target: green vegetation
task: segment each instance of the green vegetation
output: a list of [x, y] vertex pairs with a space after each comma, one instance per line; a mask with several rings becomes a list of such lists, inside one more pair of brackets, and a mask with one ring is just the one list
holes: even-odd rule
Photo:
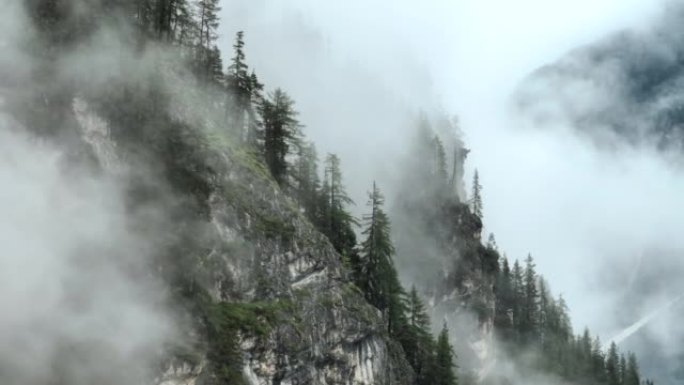
[[369, 194], [370, 213], [364, 217], [366, 226], [362, 234], [367, 236], [362, 243], [358, 266], [352, 269], [361, 273], [357, 277], [357, 284], [364, 291], [367, 301], [381, 311], [390, 337], [400, 343], [415, 374], [417, 385], [437, 384], [452, 385], [458, 384], [454, 368], [454, 355], [445, 330], [439, 341], [435, 342], [430, 331], [430, 323], [423, 304], [414, 286], [408, 296], [400, 282], [392, 257], [395, 251], [390, 236], [390, 222], [382, 207], [385, 200], [374, 182], [373, 188]]
[[279, 316], [292, 305], [286, 302], [279, 301], [275, 302], [237, 303], [219, 303], [209, 305], [206, 314], [207, 335], [209, 344], [208, 357], [215, 384], [245, 384], [242, 375], [242, 354], [239, 343], [241, 338], [264, 338], [269, 335], [272, 328], [282, 323], [284, 318]]
[[613, 342], [606, 353], [598, 337], [592, 338], [589, 331], [585, 329], [582, 335], [574, 336], [567, 307], [562, 297], [553, 298], [545, 280], [536, 273], [533, 257], [527, 256], [524, 269], [517, 260], [511, 270], [508, 261], [504, 256], [501, 260], [501, 268], [497, 278], [496, 293], [496, 314], [494, 320], [496, 330], [510, 356], [519, 357], [519, 352], [523, 351], [535, 353], [536, 359], [533, 369], [555, 374], [571, 382], [596, 385], [639, 385], [641, 380], [635, 355], [629, 352], [626, 359]]

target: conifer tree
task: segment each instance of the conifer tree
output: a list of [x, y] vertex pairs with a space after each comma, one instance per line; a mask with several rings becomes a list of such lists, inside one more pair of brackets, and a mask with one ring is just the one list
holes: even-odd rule
[[580, 355], [580, 359], [583, 363], [581, 371], [586, 374], [590, 374], [592, 370], [592, 345], [591, 336], [588, 328], [585, 328], [581, 337], [579, 346]]
[[540, 277], [539, 281], [538, 298], [539, 297], [536, 321], [537, 327], [537, 336], [543, 352], [548, 352], [551, 341], [549, 341], [551, 336], [557, 331], [556, 318], [556, 310], [552, 299], [548, 290], [544, 279]]
[[435, 365], [435, 385], [457, 385], [458, 381], [454, 370], [455, 366], [454, 361], [455, 357], [452, 346], [449, 342], [447, 325], [445, 323], [437, 339]]
[[606, 370], [608, 385], [620, 385], [620, 377], [619, 358], [616, 343], [612, 342], [609, 348], [606, 359]]
[[482, 218], [482, 209], [483, 209], [481, 193], [482, 189], [479, 178], [479, 174], [478, 170], [475, 170], [473, 180], [472, 189], [471, 204], [471, 208], [473, 213], [480, 218]]
[[196, 50], [196, 64], [197, 72], [204, 80], [210, 80], [212, 76], [212, 69], [216, 66], [216, 62], [212, 63], [212, 51], [214, 51], [215, 43], [218, 37], [217, 32], [219, 24], [219, 10], [220, 12], [219, 0], [198, 0], [196, 4], [198, 21], [198, 44]]
[[264, 100], [259, 109], [264, 125], [264, 145], [263, 150], [266, 163], [275, 180], [282, 186], [286, 185], [288, 165], [286, 158], [293, 144], [296, 145], [298, 136], [299, 124], [298, 120], [296, 119], [297, 113], [294, 109], [294, 102], [285, 92], [280, 89], [276, 89], [268, 99]]
[[358, 224], [353, 217], [346, 209], [347, 206], [354, 203], [347, 194], [343, 185], [342, 176], [339, 157], [334, 154], [329, 154], [326, 159], [325, 166], [325, 180], [323, 192], [326, 196], [327, 202], [325, 206], [328, 212], [324, 213], [325, 219], [323, 226], [324, 232], [338, 251], [346, 256], [350, 256], [356, 244], [356, 237], [352, 227]]
[[605, 356], [602, 349], [602, 345], [599, 337], [597, 335], [592, 344], [591, 352], [592, 374], [593, 378], [600, 382], [605, 382], [606, 378], [605, 361]]
[[318, 172], [318, 159], [315, 147], [313, 143], [310, 143], [299, 146], [299, 152], [294, 166], [294, 177], [295, 183], [294, 192], [297, 199], [309, 219], [316, 225], [318, 225], [317, 221], [318, 209], [318, 193], [321, 187]]
[[231, 123], [238, 133], [240, 138], [244, 140], [249, 140], [250, 136], [248, 122], [252, 104], [252, 95], [253, 81], [248, 72], [248, 67], [245, 61], [244, 44], [244, 35], [243, 31], [237, 31], [233, 47], [234, 53], [228, 68], [227, 84], [229, 97], [228, 109], [227, 111]]
[[624, 385], [639, 385], [641, 381], [640, 382], [640, 377], [639, 370], [636, 357], [634, 353], [630, 352], [628, 355], [626, 368], [625, 372], [625, 376]]
[[434, 342], [430, 330], [430, 321], [425, 309], [425, 307], [419, 296], [415, 286], [413, 286], [408, 297], [408, 304], [407, 327], [400, 339], [401, 344], [416, 375], [416, 385], [432, 385], [434, 382]]
[[526, 343], [535, 342], [536, 332], [537, 334], [538, 305], [537, 301], [538, 297], [537, 282], [537, 278], [535, 270], [535, 266], [531, 255], [528, 255], [525, 261], [526, 265], [524, 275], [524, 294], [522, 306], [520, 331], [522, 332], [523, 339]]
[[498, 246], [495, 237], [496, 236], [492, 233], [490, 233], [487, 240], [486, 247], [493, 250], [498, 251]]
[[523, 325], [523, 308], [525, 297], [525, 286], [523, 282], [523, 274], [522, 269], [518, 260], [517, 259], [514, 263], [511, 276], [512, 276], [512, 302], [513, 324], [518, 338], [520, 337], [522, 325]]
[[179, 21], [189, 12], [188, 5], [186, 0], [154, 0], [154, 28], [157, 38], [171, 41], [176, 38], [175, 30], [178, 26]]
[[404, 198], [413, 204], [421, 207], [425, 210], [429, 210], [436, 199], [440, 199], [444, 197], [448, 187], [445, 153], [444, 147], [440, 138], [435, 134], [427, 117], [422, 114], [417, 125], [417, 129], [412, 152], [411, 162], [407, 165], [411, 171], [406, 173], [407, 180], [403, 183], [422, 187], [416, 191], [412, 191], [411, 195]]
[[560, 335], [563, 341], [569, 341], [573, 334], [571, 322], [568, 312], [569, 312], [567, 304], [563, 296], [561, 294], [557, 301], [558, 316], [559, 320], [559, 325]]
[[259, 142], [262, 138], [261, 131], [263, 124], [258, 117], [256, 106], [260, 106], [263, 101], [263, 91], [264, 85], [259, 80], [255, 72], [252, 72], [250, 76], [250, 103], [248, 103], [247, 114], [247, 143], [255, 148], [259, 148]]
[[207, 52], [206, 75], [206, 79], [215, 83], [220, 84], [223, 80], [223, 64], [220, 51], [218, 47], [214, 46]]
[[192, 48], [198, 37], [198, 26], [197, 26], [193, 9], [188, 3], [187, 0], [182, 0], [177, 8], [177, 13], [173, 22], [172, 29], [172, 34], [175, 39], [176, 43], [183, 47]]
[[368, 204], [372, 212], [364, 217], [366, 227], [362, 234], [367, 238], [361, 243], [362, 260], [361, 277], [358, 283], [364, 291], [369, 302], [384, 313], [390, 334], [397, 335], [405, 324], [406, 305], [404, 300], [405, 294], [399, 282], [398, 276], [392, 260], [394, 249], [390, 236], [390, 224], [388, 216], [383, 210], [384, 198], [374, 182], [373, 188], [369, 195], [369, 200]]
[[509, 342], [513, 336], [513, 304], [514, 298], [512, 277], [508, 259], [504, 256], [502, 259], [501, 267], [498, 274], [495, 289], [495, 300], [496, 298], [494, 324], [504, 341]]

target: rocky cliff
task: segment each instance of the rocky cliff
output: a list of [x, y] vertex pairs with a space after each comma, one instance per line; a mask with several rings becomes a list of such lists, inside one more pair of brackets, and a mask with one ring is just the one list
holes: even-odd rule
[[[241, 331], [240, 338], [244, 365], [242, 371], [248, 384], [410, 384], [412, 374], [400, 348], [387, 337], [386, 328], [378, 311], [367, 303], [359, 291], [350, 281], [347, 270], [331, 245], [304, 217], [294, 202], [283, 193], [253, 156], [228, 140], [227, 136], [211, 128], [218, 124], [210, 119], [198, 120], [184, 114], [189, 106], [170, 102], [168, 113], [175, 123], [184, 123], [206, 144], [195, 163], [211, 171], [205, 182], [212, 187], [199, 206], [206, 206], [206, 212], [199, 221], [182, 219], [175, 224], [194, 234], [200, 233], [183, 252], [197, 256], [186, 268], [206, 292], [213, 304], [259, 304], [275, 314], [254, 318], [265, 327], [257, 332]], [[76, 97], [70, 107], [80, 140], [88, 146], [105, 173], [116, 173], [136, 167], [126, 142], [115, 140], [116, 123], [112, 123], [83, 97]], [[200, 384], [211, 380], [216, 364], [211, 362], [210, 348], [212, 343], [200, 330], [187, 330], [192, 359], [176, 356], [164, 363], [156, 384]], [[190, 198], [201, 199], [204, 195], [200, 194]], [[191, 124], [207, 124], [197, 128]]]
[[[397, 202], [393, 210], [394, 237], [397, 241], [397, 262], [405, 284], [418, 287], [429, 305], [434, 330], [439, 330], [446, 322], [457, 354], [464, 383], [475, 383], [484, 377], [494, 358], [494, 329], [493, 320], [495, 308], [494, 287], [499, 258], [498, 252], [482, 244], [483, 223], [480, 217], [473, 213], [465, 198], [463, 191], [462, 172], [467, 151], [460, 140], [454, 141], [446, 153], [454, 153], [454, 174], [460, 176], [445, 183], [433, 169], [430, 141], [423, 139], [424, 144], [412, 155], [405, 180], [398, 188]], [[427, 156], [427, 161], [420, 162], [415, 159]], [[429, 137], [434, 134], [428, 133], [419, 137]]]

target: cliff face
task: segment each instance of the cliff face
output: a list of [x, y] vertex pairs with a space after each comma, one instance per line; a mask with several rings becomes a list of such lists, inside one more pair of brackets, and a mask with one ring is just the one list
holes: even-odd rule
[[493, 320], [495, 308], [494, 287], [495, 278], [498, 267], [498, 253], [484, 246], [481, 241], [482, 223], [481, 219], [469, 211], [467, 205], [456, 202], [448, 202], [443, 206], [439, 224], [445, 230], [441, 245], [445, 255], [447, 267], [442, 280], [437, 284], [431, 304], [433, 308], [433, 313], [436, 320], [445, 320], [452, 328], [452, 338], [456, 343], [460, 364], [465, 368], [472, 368], [473, 372], [467, 374], [465, 380], [483, 379], [494, 358], [494, 329]]
[[[453, 194], [432, 193], [428, 189], [422, 199], [414, 199], [411, 193], [399, 198], [400, 203], [395, 208], [393, 221], [396, 225], [394, 238], [397, 242], [397, 263], [407, 285], [415, 284], [423, 294], [429, 306], [434, 330], [439, 330], [446, 322], [456, 352], [464, 383], [476, 383], [484, 377], [494, 358], [493, 329], [493, 319], [495, 307], [494, 285], [498, 264], [499, 253], [481, 244], [482, 220]], [[409, 183], [408, 186], [430, 186], [426, 183]]]
[[[224, 141], [213, 139], [205, 150], [200, 163], [211, 169], [211, 193], [207, 195], [205, 220], [201, 224], [201, 240], [190, 245], [199, 256], [188, 268], [198, 271], [199, 281], [215, 303], [279, 303], [276, 317], [260, 335], [241, 332], [241, 347], [244, 365], [242, 371], [249, 384], [410, 384], [413, 376], [400, 348], [387, 337], [386, 328], [377, 309], [369, 305], [349, 279], [340, 258], [326, 238], [316, 231], [300, 212], [294, 202], [283, 194], [252, 155]], [[89, 145], [100, 166], [107, 172], [129, 167], [120, 146], [112, 139], [110, 123], [82, 98], [76, 98], [73, 103], [73, 111], [80, 138]], [[208, 351], [211, 342], [194, 330], [187, 330], [194, 359], [176, 358], [166, 361], [155, 383], [169, 385], [205, 383], [214, 377]], [[184, 106], [172, 106], [175, 121], [184, 118]]]

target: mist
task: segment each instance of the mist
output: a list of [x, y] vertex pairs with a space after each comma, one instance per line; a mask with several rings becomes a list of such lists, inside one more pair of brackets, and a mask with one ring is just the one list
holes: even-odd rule
[[[609, 152], [579, 134], [570, 120], [558, 115], [550, 121], [536, 121], [512, 105], [511, 97], [529, 74], [574, 49], [623, 30], [646, 31], [662, 17], [665, 1], [577, 1], [544, 2], [464, 1], [392, 2], [347, 2], [338, 5], [304, 0], [284, 3], [227, 1], [223, 3], [221, 48], [228, 53], [235, 31], [245, 30], [248, 61], [267, 84], [284, 87], [296, 100], [307, 135], [313, 139], [321, 153], [334, 152], [341, 157], [348, 187], [357, 205], [353, 212], [364, 212], [365, 193], [373, 179], [390, 190], [400, 160], [410, 145], [415, 119], [421, 111], [458, 116], [466, 147], [472, 149], [467, 165], [467, 179], [477, 167], [483, 184], [485, 231], [495, 233], [500, 249], [513, 259], [523, 259], [529, 251], [535, 258], [539, 270], [551, 283], [553, 291], [567, 299], [576, 333], [586, 326], [607, 340], [681, 293], [664, 266], [657, 272], [642, 270], [644, 260], [657, 254], [658, 264], [681, 271], [678, 256], [682, 249], [677, 233], [684, 223], [681, 215], [682, 169], [671, 162], [671, 156], [649, 147], [614, 146]], [[574, 84], [554, 84], [573, 97], [575, 108], [620, 100], [619, 90]], [[678, 349], [667, 335], [678, 334], [667, 310], [639, 332], [662, 350], [677, 354]], [[636, 301], [628, 293], [639, 279], [653, 283]], [[646, 342], [626, 339], [624, 347], [639, 352]]]
[[[158, 373], [166, 346], [178, 338], [177, 326], [169, 310], [168, 290], [151, 267], [160, 246], [159, 235], [162, 229], [162, 214], [155, 205], [132, 211], [127, 196], [129, 170], [102, 162], [92, 162], [92, 154], [68, 141], [53, 141], [33, 135], [39, 128], [25, 125], [21, 119], [33, 106], [16, 104], [16, 97], [34, 91], [35, 71], [40, 64], [28, 44], [37, 34], [19, 1], [9, 1], [0, 16], [0, 210], [0, 303], [4, 310], [0, 322], [0, 382], [7, 384], [113, 384], [150, 382]], [[95, 87], [99, 86], [89, 74], [94, 74], [96, 65], [103, 73], [104, 63], [115, 66], [112, 54], [96, 56], [86, 48], [53, 58], [59, 63], [50, 84], [73, 81], [78, 70], [81, 81]], [[73, 129], [95, 128], [103, 132], [68, 132], [86, 137], [96, 145], [108, 134], [106, 124], [89, 116], [81, 100], [73, 105], [84, 125], [73, 122]], [[53, 116], [48, 128], [56, 133], [64, 122]], [[105, 47], [116, 39], [105, 33], [96, 40]], [[41, 102], [47, 105], [49, 100], [44, 93]], [[122, 50], [112, 53], [119, 58]]]
[[172, 334], [173, 326], [164, 308], [164, 290], [147, 272], [151, 245], [130, 229], [121, 194], [113, 180], [99, 179], [91, 174], [74, 171], [63, 152], [18, 133], [5, 116], [0, 116], [0, 174], [3, 219], [0, 223], [0, 302], [5, 310], [0, 325], [0, 364], [3, 382], [10, 384], [37, 384], [63, 381], [74, 384], [137, 382], [148, 379], [159, 350]]
[[[683, 168], [669, 154], [647, 146], [614, 145], [608, 151], [577, 131], [574, 122], [552, 104], [553, 119], [537, 120], [510, 100], [531, 73], [574, 49], [621, 30], [646, 30], [662, 16], [664, 2], [624, 1], [462, 1], [390, 2], [356, 0], [338, 3], [303, 0], [284, 2], [223, 0], [220, 47], [226, 56], [236, 31], [245, 30], [247, 61], [269, 88], [281, 87], [294, 97], [306, 135], [318, 146], [319, 154], [336, 153], [341, 157], [346, 186], [357, 205], [351, 209], [357, 216], [366, 211], [366, 191], [378, 180], [391, 206], [401, 184], [400, 175], [413, 141], [419, 115], [457, 117], [466, 146], [472, 150], [467, 163], [466, 184], [477, 167], [484, 187], [484, 233], [495, 232], [500, 249], [512, 259], [534, 255], [539, 270], [568, 301], [576, 332], [585, 326], [637, 353], [655, 350], [676, 361], [684, 333], [676, 318], [684, 286], [675, 283], [684, 267], [679, 256], [684, 249], [678, 230], [684, 226], [681, 198], [684, 188]], [[140, 217], [129, 211], [126, 188], [130, 170], [111, 167], [115, 159], [99, 159], [108, 172], [82, 165], [80, 148], [48, 144], [25, 132], [34, 130], [0, 113], [0, 212], [5, 214], [0, 222], [0, 302], [7, 311], [0, 323], [0, 378], [11, 384], [69, 383], [74, 384], [140, 383], [150, 380], [165, 345], [179, 338], [167, 305], [167, 289], [151, 269], [167, 219], [158, 207], [145, 207]], [[105, 89], [123, 75], [133, 84], [164, 70], [164, 53], [153, 48], [138, 56], [118, 32], [104, 28], [95, 30], [86, 42], [50, 59], [55, 83], [79, 85], [85, 91]], [[34, 86], [28, 81], [37, 64], [24, 45], [35, 34], [17, 1], [10, 1], [0, 18], [0, 110], [7, 107], [1, 95]], [[588, 83], [542, 84], [567, 90], [575, 110], [621, 101], [621, 91]], [[173, 85], [167, 91], [172, 104], [189, 111], [169, 111], [201, 126], [208, 120], [188, 84]], [[88, 116], [89, 106], [67, 96], [78, 119], [106, 131], [106, 123]], [[524, 382], [555, 383], [551, 378], [526, 378], [503, 362], [501, 374]], [[647, 358], [645, 375], [659, 378]], [[135, 177], [147, 180], [149, 170], [142, 168]], [[403, 272], [407, 288], [414, 273]], [[46, 120], [46, 127], [62, 123]]]

